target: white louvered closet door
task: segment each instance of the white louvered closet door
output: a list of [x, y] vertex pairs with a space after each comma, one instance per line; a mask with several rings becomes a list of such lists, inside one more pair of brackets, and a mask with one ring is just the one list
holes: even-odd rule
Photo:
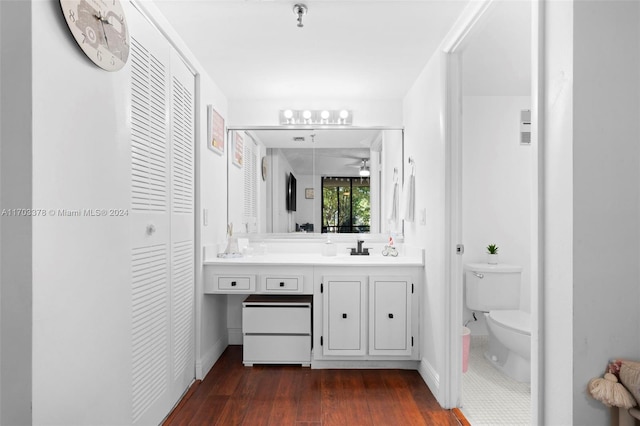
[[195, 230], [194, 215], [194, 154], [195, 144], [194, 137], [195, 81], [193, 75], [174, 50], [171, 65], [172, 72], [171, 87], [171, 261], [171, 297], [172, 301], [171, 312], [172, 350], [171, 358], [174, 398], [179, 398], [195, 377], [194, 328], [194, 237]]
[[[137, 12], [132, 14], [131, 53], [131, 184], [132, 290], [132, 424], [160, 424], [194, 376], [193, 333], [193, 126], [193, 101], [194, 85], [193, 74], [187, 79], [184, 63], [173, 59], [174, 52], [167, 41]], [[172, 76], [177, 72], [177, 85]]]

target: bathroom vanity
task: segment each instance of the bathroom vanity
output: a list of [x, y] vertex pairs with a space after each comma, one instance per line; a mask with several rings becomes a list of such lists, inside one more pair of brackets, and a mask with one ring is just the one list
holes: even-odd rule
[[349, 256], [345, 250], [340, 250], [338, 256], [326, 256], [302, 250], [231, 259], [209, 258], [204, 262], [204, 294], [240, 294], [249, 296], [243, 303], [242, 321], [245, 365], [260, 363], [295, 363], [315, 368], [378, 367], [413, 368], [419, 357], [420, 296], [423, 286], [424, 264], [423, 251], [404, 249], [398, 257], [385, 257], [380, 254], [381, 250], [373, 249], [371, 256]]

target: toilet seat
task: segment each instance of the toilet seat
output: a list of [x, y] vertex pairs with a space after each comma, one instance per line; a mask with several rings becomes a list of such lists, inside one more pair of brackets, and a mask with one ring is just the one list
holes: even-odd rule
[[530, 336], [531, 334], [531, 314], [527, 312], [519, 310], [496, 310], [489, 312], [489, 317], [498, 325], [518, 333]]

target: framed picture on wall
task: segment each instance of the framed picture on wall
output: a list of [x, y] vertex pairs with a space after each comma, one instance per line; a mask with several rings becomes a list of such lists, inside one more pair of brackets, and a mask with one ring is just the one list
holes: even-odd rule
[[207, 144], [210, 149], [220, 155], [224, 154], [225, 142], [225, 127], [224, 118], [214, 109], [212, 105], [207, 105], [208, 131], [208, 135]]
[[234, 143], [234, 149], [233, 164], [239, 167], [243, 167], [244, 144], [244, 142], [240, 132], [235, 132]]
[[314, 188], [306, 188], [305, 191], [305, 198], [308, 199], [314, 199]]

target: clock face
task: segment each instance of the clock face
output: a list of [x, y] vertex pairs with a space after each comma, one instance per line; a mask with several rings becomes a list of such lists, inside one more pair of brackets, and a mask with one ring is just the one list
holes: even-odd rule
[[129, 55], [129, 34], [123, 8], [119, 0], [60, 0], [61, 7], [68, 26], [76, 41], [85, 54], [98, 66], [108, 71], [117, 71], [125, 65]]

